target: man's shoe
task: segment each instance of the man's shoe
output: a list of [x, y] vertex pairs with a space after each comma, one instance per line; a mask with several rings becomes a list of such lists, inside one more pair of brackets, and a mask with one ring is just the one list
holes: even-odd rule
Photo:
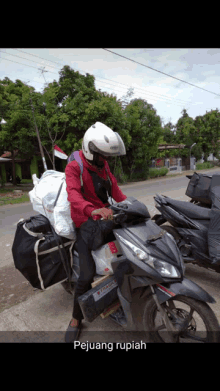
[[81, 327], [81, 322], [80, 320], [78, 326], [75, 326], [71, 325], [72, 321], [70, 322], [65, 334], [65, 342], [68, 343], [72, 343], [78, 339], [80, 333]]

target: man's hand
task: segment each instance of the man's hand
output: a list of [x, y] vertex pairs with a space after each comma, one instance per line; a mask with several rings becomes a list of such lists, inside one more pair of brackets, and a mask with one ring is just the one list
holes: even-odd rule
[[102, 216], [104, 220], [113, 220], [113, 213], [112, 209], [105, 208], [101, 208], [101, 209], [94, 210], [91, 214], [91, 216], [97, 215], [101, 215], [101, 218]]

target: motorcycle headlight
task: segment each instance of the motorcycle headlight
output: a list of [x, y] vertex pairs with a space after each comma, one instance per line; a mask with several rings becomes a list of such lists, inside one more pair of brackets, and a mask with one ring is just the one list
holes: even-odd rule
[[143, 261], [148, 264], [158, 272], [161, 276], [173, 278], [177, 278], [181, 277], [181, 276], [178, 270], [172, 265], [166, 262], [158, 260], [153, 257], [148, 253], [144, 251], [132, 243], [125, 239], [120, 235], [117, 232], [116, 235], [120, 241], [126, 245], [126, 247], [130, 248], [135, 256], [139, 259]]
[[126, 245], [126, 246], [130, 248], [135, 256], [137, 256], [138, 259], [143, 260], [147, 259], [149, 258], [149, 254], [138, 247], [131, 242], [130, 242], [122, 237], [122, 236], [117, 233], [116, 234], [116, 235], [120, 241]]
[[152, 267], [159, 273], [161, 274], [161, 276], [173, 278], [180, 278], [181, 276], [179, 271], [172, 265], [166, 262], [155, 259], [151, 257], [151, 259], [150, 260], [146, 260], [146, 264], [147, 263]]

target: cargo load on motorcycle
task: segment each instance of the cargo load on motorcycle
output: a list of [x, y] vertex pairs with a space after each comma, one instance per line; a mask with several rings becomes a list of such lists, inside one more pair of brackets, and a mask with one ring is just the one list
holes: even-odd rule
[[212, 204], [211, 203], [210, 192], [210, 188], [212, 177], [212, 176], [195, 172], [192, 176], [186, 176], [191, 179], [190, 180], [185, 194], [193, 200], [191, 201], [195, 201], [208, 205]]
[[[60, 172], [53, 170], [47, 170], [40, 179], [33, 175], [34, 189], [28, 193], [34, 210], [40, 213], [25, 220], [21, 219], [18, 223], [12, 248], [12, 252], [15, 266], [24, 276], [34, 288], [44, 290], [61, 281], [77, 279], [79, 274], [79, 260], [74, 252], [74, 248], [76, 240], [76, 229], [70, 213], [70, 203], [67, 198], [68, 197], [66, 189], [65, 173]], [[101, 276], [110, 275], [114, 274], [111, 265], [114, 254], [112, 251], [112, 246], [117, 246], [117, 242], [109, 244], [105, 244], [96, 251], [92, 252], [96, 265], [96, 272]], [[74, 276], [72, 276], [72, 267], [74, 263]]]
[[34, 288], [44, 290], [54, 285], [67, 279], [67, 277], [71, 275], [71, 266], [73, 262], [73, 255], [72, 251], [74, 243], [73, 241], [56, 234], [48, 219], [44, 216], [40, 214], [31, 217], [25, 220], [21, 219], [18, 223], [12, 248], [12, 252], [15, 266], [18, 269]]
[[207, 234], [208, 253], [212, 261], [212, 264], [219, 265], [220, 263], [220, 174], [218, 173], [213, 175], [199, 174], [195, 172], [190, 179], [187, 189], [185, 194], [190, 197], [194, 201], [198, 201], [204, 205], [207, 205], [207, 207], [211, 208], [210, 219]]

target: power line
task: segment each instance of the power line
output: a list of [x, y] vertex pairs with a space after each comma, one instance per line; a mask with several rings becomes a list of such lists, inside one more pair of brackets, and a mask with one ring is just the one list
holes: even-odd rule
[[[32, 60], [30, 60], [24, 57], [19, 56], [15, 54], [7, 53], [9, 52], [3, 52], [1, 49], [0, 51], [3, 53], [9, 55], [18, 57], [25, 60], [39, 64], [39, 62]], [[47, 65], [48, 67], [53, 68], [55, 67], [53, 66]]]
[[[15, 62], [16, 63], [30, 67], [34, 68], [39, 70], [39, 68], [29, 65], [25, 64], [19, 62], [4, 58], [7, 61]], [[184, 104], [177, 103], [169, 101], [170, 102], [167, 102], [165, 101], [161, 99], [161, 101], [163, 101], [163, 102], [172, 104], [177, 105], [183, 107]], [[158, 100], [157, 99], [157, 98], [153, 96], [152, 98], [152, 95], [150, 99]], [[103, 83], [103, 81], [96, 81], [99, 83]], [[54, 72], [50, 71], [47, 72], [55, 74]], [[115, 85], [114, 87], [117, 91], [119, 89], [116, 89]], [[106, 87], [104, 88], [108, 89], [110, 88]]]
[[[7, 61], [15, 62], [16, 63], [30, 67], [34, 68], [39, 70], [39, 68], [26, 64], [24, 64], [20, 62], [15, 61], [5, 58], [3, 58]], [[168, 103], [178, 105], [182, 107], [182, 106], [187, 103], [181, 104], [179, 102], [177, 103], [171, 101], [167, 102], [161, 99], [159, 100], [166, 102], [164, 103]], [[152, 97], [150, 99], [158, 100], [157, 99], [159, 98], [156, 98], [150, 94], [148, 94]], [[99, 80], [95, 82], [104, 83], [103, 81]], [[56, 74], [55, 72], [49, 71], [47, 72], [51, 73]], [[116, 86], [113, 85], [116, 90], [119, 90], [116, 87]], [[108, 87], [105, 88], [109, 89]], [[87, 73], [84, 71], [83, 71], [83, 72]], [[164, 97], [165, 99], [167, 98], [165, 97]], [[123, 88], [125, 87], [120, 87]]]
[[[186, 104], [188, 103], [182, 103], [182, 104], [179, 102], [166, 101], [160, 98], [160, 101], [168, 104], [173, 105], [173, 104], [176, 105], [183, 107], [184, 105], [186, 106], [191, 103]], [[147, 98], [147, 99], [156, 100], [158, 101], [158, 98], [153, 96], [149, 94], [150, 96], [150, 97], [147, 95], [141, 92], [142, 93], [136, 92], [135, 92], [134, 96], [138, 96], [138, 93], [140, 98], [140, 94], [141, 95]], [[122, 91], [120, 89], [124, 87], [117, 87], [119, 88], [114, 87], [115, 90], [120, 92]], [[105, 89], [110, 89], [110, 87], [105, 86]], [[98, 81], [98, 83], [99, 83], [103, 81]], [[115, 91], [113, 90], [112, 89], [111, 87], [111, 90], [112, 91]]]
[[57, 64], [62, 65], [57, 62], [50, 60], [46, 60], [46, 59], [39, 56], [35, 55], [31, 53], [28, 53], [18, 49], [13, 49], [19, 51], [26, 54], [39, 58], [43, 59], [43, 60], [51, 62]]
[[[103, 81], [97, 79], [101, 78], [106, 80], [110, 80], [111, 83], [107, 82], [111, 87], [107, 87], [105, 84], [104, 90], [105, 89], [112, 91], [113, 87], [113, 92], [114, 94], [114, 90], [121, 92], [121, 88], [125, 90], [125, 87], [130, 87], [129, 85], [126, 85], [122, 83], [116, 82], [106, 78], [100, 76], [92, 75], [96, 78], [95, 82], [98, 84], [99, 83], [106, 83]], [[145, 89], [131, 87], [134, 89], [138, 90], [142, 90], [146, 93], [150, 95], [150, 99], [153, 100], [158, 100], [158, 98], [151, 95], [152, 94], [160, 96], [164, 98], [165, 99], [170, 99], [172, 100], [164, 103], [166, 103], [178, 105], [182, 107], [185, 105], [187, 106], [190, 102], [185, 101], [179, 99], [171, 98], [165, 95], [156, 94], [152, 92], [148, 93]], [[28, 55], [35, 56], [35, 57], [43, 59], [44, 61], [48, 61], [58, 65], [62, 65], [60, 63], [50, 60], [46, 60], [46, 59], [39, 56], [16, 49], [13, 49], [24, 53]], [[34, 68], [39, 70], [39, 69], [40, 68], [25, 64], [5, 58], [3, 58], [7, 61], [15, 62], [16, 63]], [[41, 70], [42, 75], [43, 73], [44, 80], [45, 78], [43, 72], [47, 72], [51, 73], [56, 74], [55, 72]], [[16, 56], [26, 60], [33, 62], [38, 63], [38, 62], [24, 58], [25, 57]], [[33, 83], [41, 84], [45, 83], [33, 81]], [[15, 55], [6, 52], [2, 52], [13, 56], [15, 56]], [[116, 88], [117, 84], [118, 85], [126, 86], [124, 87], [120, 87]], [[173, 100], [179, 100], [180, 102], [174, 103]], [[134, 97], [137, 96], [137, 93], [138, 92], [134, 92]], [[54, 68], [56, 67], [52, 66], [54, 67], [48, 65], [49, 67]], [[82, 72], [87, 73], [86, 71], [82, 70], [81, 69]], [[149, 99], [148, 95], [144, 95], [145, 96]], [[142, 91], [139, 92], [143, 95]], [[165, 101], [161, 99], [161, 101], [163, 101], [164, 102]], [[114, 84], [110, 84], [112, 83], [116, 83]], [[183, 102], [182, 104], [181, 101]], [[196, 104], [191, 104], [194, 105]]]
[[[17, 63], [21, 65], [23, 65], [37, 69], [40, 69], [37, 67], [29, 65], [19, 62], [5, 58], [4, 59], [4, 60], [13, 62]], [[50, 73], [54, 73], [55, 75], [55, 73], [50, 71]]]
[[[46, 84], [42, 82], [32, 81], [33, 83], [40, 84]], [[22, 76], [22, 81], [24, 81], [29, 82], [30, 80], [25, 79], [24, 80]], [[11, 74], [8, 74], [4, 73], [4, 75], [12, 77], [11, 76]], [[15, 80], [18, 80], [18, 78], [15, 78]]]
[[[167, 99], [180, 101], [181, 104], [182, 102], [187, 104], [191, 103], [189, 101], [185, 101], [181, 99], [175, 98], [171, 98], [167, 96], [162, 94], [159, 94], [152, 92], [151, 93], [157, 96], [165, 97]], [[47, 60], [39, 56], [32, 54], [16, 49], [13, 50], [17, 50], [28, 55], [31, 55], [35, 57], [43, 59], [43, 60], [51, 62], [55, 64], [62, 65], [57, 62], [51, 60]], [[113, 81], [109, 79], [105, 78], [101, 76], [92, 75], [94, 76], [98, 79], [101, 78], [112, 82], [113, 83], [120, 84], [127, 87], [131, 87], [130, 86], [125, 84]], [[142, 91], [147, 92], [146, 90], [140, 87], [136, 88], [138, 90], [144, 90]], [[87, 72], [79, 68], [82, 72], [86, 73]], [[31, 60], [34, 62], [36, 61]], [[29, 61], [31, 61], [30, 59]], [[50, 72], [49, 70], [48, 72]]]
[[[176, 105], [183, 107], [185, 105], [191, 104], [189, 103], [191, 102], [182, 102], [184, 103], [178, 102], [176, 103], [172, 101], [164, 101], [164, 99], [170, 99], [171, 98], [161, 95], [163, 98], [163, 99], [159, 99], [163, 102]], [[25, 64], [15, 61], [5, 58], [3, 58], [7, 61], [15, 62], [16, 63], [30, 67], [34, 68], [39, 70], [39, 68], [26, 64]], [[148, 96], [144, 94], [148, 99], [158, 100], [158, 98], [153, 96], [150, 93], [146, 92], [150, 95], [150, 99]], [[96, 80], [96, 83], [106, 83], [101, 80]], [[113, 86], [116, 91], [117, 91], [121, 92], [114, 84]], [[46, 71], [50, 73], [56, 74], [57, 73], [50, 71]], [[114, 82], [113, 83], [121, 84], [124, 85], [122, 83]], [[110, 89], [110, 88], [105, 86], [106, 89]], [[31, 61], [38, 63], [37, 62], [32, 60], [28, 60]], [[121, 88], [125, 89], [125, 87], [118, 87]], [[24, 57], [17, 56], [15, 57], [19, 57], [22, 58]], [[15, 56], [15, 55], [10, 54], [11, 56]], [[85, 73], [86, 73], [83, 69], [82, 71]], [[143, 93], [141, 90], [141, 94], [143, 95]], [[2, 52], [8, 54], [10, 53]], [[36, 57], [38, 57], [37, 55]], [[103, 79], [105, 79], [104, 77]], [[108, 78], [107, 80], [109, 80]], [[43, 82], [42, 84], [44, 84]], [[109, 82], [108, 84], [110, 84]], [[137, 88], [136, 90], [138, 90]]]
[[[151, 91], [149, 93], [148, 91], [141, 88], [131, 87], [131, 88], [135, 89], [141, 94], [143, 94], [143, 90], [146, 95], [146, 93], [151, 95], [149, 96], [155, 96], [158, 100], [158, 97], [165, 99], [168, 99], [170, 103], [176, 100], [178, 103], [183, 104], [190, 104], [190, 102], [186, 101], [179, 100], [174, 98], [171, 98], [165, 95], [163, 95], [157, 94]], [[115, 83], [120, 84], [123, 86], [130, 87], [127, 85], [125, 85], [121, 83], [115, 82]], [[117, 86], [113, 84], [112, 86], [115, 87]], [[104, 82], [100, 80], [99, 82]], [[112, 85], [108, 82], [107, 84], [108, 84]], [[126, 87], [122, 87], [120, 88], [124, 88]], [[107, 79], [105, 80], [110, 80], [108, 79]], [[114, 83], [114, 81], [112, 82]]]
[[195, 85], [180, 79], [165, 73], [161, 71], [159, 71], [155, 69], [144, 64], [142, 64], [129, 58], [116, 53], [110, 50], [104, 48], [102, 49], [110, 52], [116, 55], [126, 59], [127, 60], [131, 61], [145, 67], [157, 72], [161, 73], [167, 76], [175, 79], [184, 83], [188, 84], [192, 86], [203, 90], [210, 93], [214, 94], [218, 96], [220, 96], [220, 95], [205, 89], [197, 86]]

